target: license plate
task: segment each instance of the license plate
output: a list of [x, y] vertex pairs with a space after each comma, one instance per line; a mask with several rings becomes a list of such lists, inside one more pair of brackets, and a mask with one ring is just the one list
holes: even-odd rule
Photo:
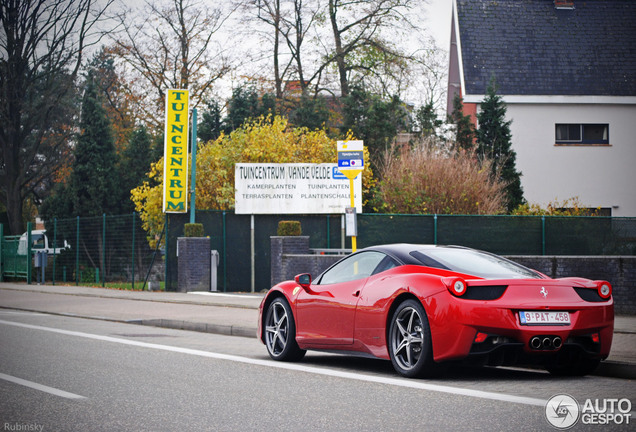
[[523, 325], [566, 325], [570, 324], [570, 317], [569, 312], [564, 312], [526, 311], [519, 311], [520, 323]]

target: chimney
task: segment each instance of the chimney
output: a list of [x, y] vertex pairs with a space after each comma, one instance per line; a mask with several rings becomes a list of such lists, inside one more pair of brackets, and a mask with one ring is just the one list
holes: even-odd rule
[[574, 9], [574, 1], [572, 0], [554, 0], [554, 4], [556, 9]]

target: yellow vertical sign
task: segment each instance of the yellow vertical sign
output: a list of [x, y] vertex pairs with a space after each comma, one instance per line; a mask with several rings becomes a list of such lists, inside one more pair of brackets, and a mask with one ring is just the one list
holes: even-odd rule
[[164, 181], [163, 200], [163, 212], [178, 213], [187, 213], [188, 158], [189, 92], [185, 90], [168, 90], [166, 98], [166, 110], [164, 156], [164, 168], [163, 177]]

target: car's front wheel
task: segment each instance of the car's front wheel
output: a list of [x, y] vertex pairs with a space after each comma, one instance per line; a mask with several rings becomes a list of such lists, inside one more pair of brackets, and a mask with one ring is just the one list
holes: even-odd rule
[[275, 360], [286, 361], [297, 361], [303, 358], [306, 352], [298, 347], [295, 338], [295, 325], [293, 315], [290, 306], [284, 298], [280, 297], [273, 300], [268, 307], [265, 319], [265, 344], [271, 358]]
[[432, 356], [430, 329], [425, 311], [421, 303], [413, 299], [409, 299], [400, 304], [391, 317], [388, 337], [390, 357], [394, 368], [400, 375], [407, 377], [418, 377], [431, 374], [435, 365]]

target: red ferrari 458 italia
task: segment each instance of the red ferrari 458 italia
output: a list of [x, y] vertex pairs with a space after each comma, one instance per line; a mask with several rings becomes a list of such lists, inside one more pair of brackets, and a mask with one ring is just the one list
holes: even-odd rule
[[431, 376], [440, 363], [463, 360], [492, 365], [537, 364], [556, 374], [581, 375], [589, 373], [609, 354], [612, 342], [614, 316], [611, 284], [606, 281], [569, 277], [556, 280], [496, 255], [463, 247], [397, 244], [369, 247], [347, 256], [329, 268], [313, 281], [309, 274], [303, 274], [273, 287], [262, 301], [259, 317], [259, 335], [273, 360], [299, 361], [307, 350], [354, 352], [391, 361], [396, 371], [406, 377]]

